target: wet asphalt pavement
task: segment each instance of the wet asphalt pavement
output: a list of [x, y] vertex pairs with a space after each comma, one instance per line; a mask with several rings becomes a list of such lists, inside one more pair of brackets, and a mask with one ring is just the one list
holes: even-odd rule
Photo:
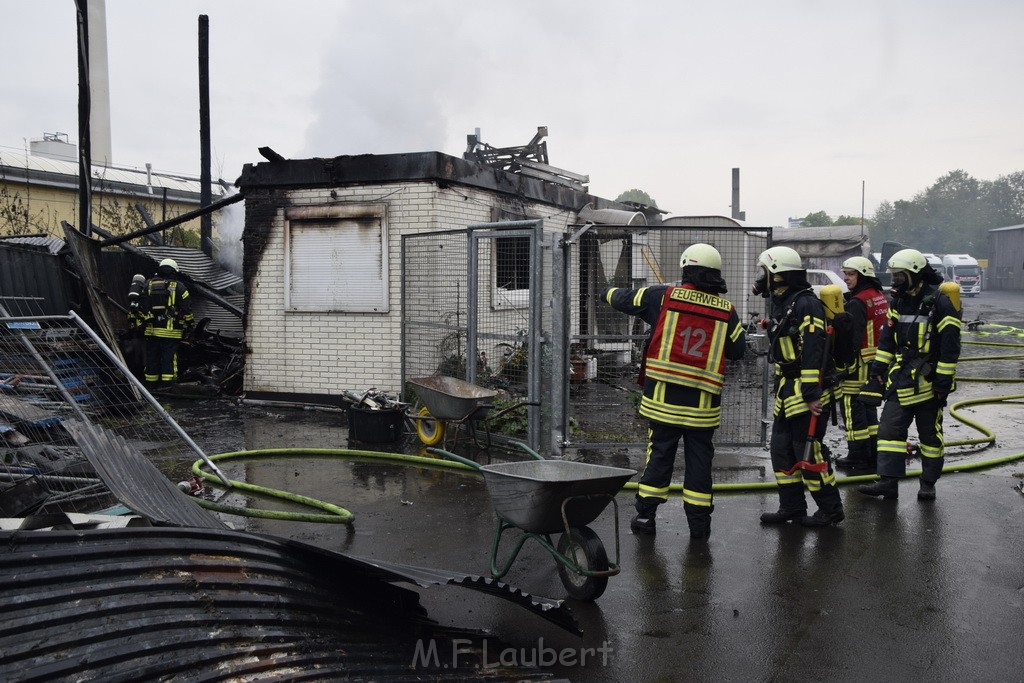
[[[836, 528], [763, 527], [757, 517], [778, 506], [774, 489], [716, 494], [710, 542], [690, 542], [680, 499], [675, 497], [660, 510], [656, 537], [631, 535], [632, 494], [617, 497], [622, 572], [609, 580], [607, 592], [594, 603], [570, 602], [584, 633], [580, 639], [507, 602], [453, 586], [420, 590], [431, 617], [443, 623], [490, 631], [514, 649], [490, 654], [492, 661], [526, 661], [573, 681], [771, 680], [921, 680], [1024, 681], [1024, 496], [1020, 491], [1024, 459], [978, 471], [943, 475], [935, 502], [916, 501], [917, 479], [901, 481], [899, 500], [882, 501], [860, 495], [849, 484], [841, 488], [847, 520]], [[346, 507], [357, 515], [352, 527], [227, 517], [236, 528], [285, 536], [341, 552], [416, 565], [487, 575], [495, 521], [485, 485], [476, 475], [336, 457], [311, 458], [298, 452], [288, 456], [223, 463], [230, 477], [314, 497]], [[168, 401], [170, 411], [207, 452], [268, 448], [348, 448], [343, 414], [273, 407]], [[1024, 403], [965, 408], [962, 413], [996, 432], [995, 447], [951, 447], [946, 463], [985, 460], [1024, 452]], [[530, 593], [559, 598], [565, 595], [550, 555], [530, 541], [504, 580]], [[770, 465], [764, 449], [718, 449], [716, 482], [769, 482]], [[965, 316], [1024, 327], [1024, 296], [995, 292], [968, 301]], [[1024, 393], [1020, 384], [963, 383], [951, 400]], [[592, 525], [611, 556], [615, 548], [614, 507], [610, 507]], [[980, 434], [946, 415], [947, 441], [975, 438]], [[417, 453], [415, 437], [387, 447], [354, 443], [351, 447]], [[1024, 377], [1024, 362], [1015, 359], [994, 365], [1009, 376]], [[643, 453], [619, 454], [612, 465], [626, 459], [639, 470]], [[841, 455], [841, 428], [830, 427], [829, 440]], [[600, 463], [592, 453], [568, 456]]]

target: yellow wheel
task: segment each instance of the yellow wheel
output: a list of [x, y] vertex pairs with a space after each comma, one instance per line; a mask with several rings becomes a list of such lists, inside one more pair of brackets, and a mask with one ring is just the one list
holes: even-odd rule
[[419, 419], [416, 420], [416, 428], [417, 434], [421, 442], [428, 446], [435, 446], [443, 440], [445, 432], [445, 427], [444, 423], [432, 418], [427, 408], [423, 407], [418, 413]]

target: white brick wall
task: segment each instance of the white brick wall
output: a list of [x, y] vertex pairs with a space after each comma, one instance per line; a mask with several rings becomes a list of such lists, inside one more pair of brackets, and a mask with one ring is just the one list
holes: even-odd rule
[[[292, 205], [334, 204], [340, 202], [383, 202], [387, 204], [390, 314], [284, 312], [284, 210], [279, 209], [250, 292], [247, 341], [252, 351], [246, 362], [245, 390], [254, 391], [337, 395], [346, 390], [363, 390], [373, 387], [396, 394], [400, 389], [401, 243], [402, 234], [456, 228], [491, 221], [491, 206], [500, 204], [499, 196], [482, 190], [462, 187], [441, 190], [431, 182], [336, 188], [337, 199], [331, 199], [330, 189], [293, 190], [288, 195]], [[576, 215], [544, 204], [526, 205], [529, 214], [545, 218], [544, 230], [561, 232]]]

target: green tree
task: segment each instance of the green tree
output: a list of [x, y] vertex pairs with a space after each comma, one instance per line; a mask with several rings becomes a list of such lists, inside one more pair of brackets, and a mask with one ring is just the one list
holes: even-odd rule
[[979, 181], [959, 168], [938, 178], [935, 183], [908, 200], [886, 201], [879, 205], [871, 222], [870, 237], [877, 251], [885, 240], [898, 241], [923, 251], [940, 253], [967, 252], [983, 257], [988, 255], [988, 229], [1024, 223], [1024, 171], [1018, 171], [991, 181]]
[[653, 208], [658, 208], [654, 199], [644, 191], [634, 188], [621, 193], [614, 201], [627, 204], [627, 202], [641, 204]]
[[[861, 218], [857, 216], [840, 215], [831, 224], [835, 226], [846, 225], [861, 225]], [[866, 218], [863, 223], [868, 224], [869, 222]]]
[[818, 211], [807, 214], [801, 221], [801, 227], [820, 227], [833, 225], [831, 217], [824, 211]]
[[883, 201], [876, 210], [874, 215], [870, 223], [869, 234], [869, 238], [875, 251], [880, 251], [883, 242], [895, 240], [895, 235], [897, 231], [896, 216], [896, 211], [893, 203], [887, 201]]

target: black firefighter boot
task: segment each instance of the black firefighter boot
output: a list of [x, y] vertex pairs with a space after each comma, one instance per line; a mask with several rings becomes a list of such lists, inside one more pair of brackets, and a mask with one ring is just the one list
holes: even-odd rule
[[898, 498], [898, 478], [887, 476], [881, 476], [878, 481], [859, 486], [856, 490], [860, 493], [871, 496], [880, 496], [886, 500]]
[[820, 527], [835, 526], [845, 519], [841, 498], [837, 488], [833, 486], [824, 486], [818, 491], [812, 491], [811, 495], [818, 506], [818, 510], [812, 515], [801, 518], [801, 524], [806, 527]]
[[944, 458], [922, 458], [922, 473], [919, 480], [919, 490], [917, 495], [918, 501], [933, 501], [936, 497], [935, 484], [941, 474]]
[[684, 503], [684, 509], [687, 519], [690, 532], [690, 538], [703, 541], [710, 537], [711, 531], [711, 514], [714, 508], [713, 506], [701, 506]]
[[635, 507], [637, 513], [631, 521], [630, 528], [634, 534], [653, 535], [656, 533], [656, 519], [657, 505], [638, 495], [636, 498]]
[[858, 471], [862, 470], [866, 471], [869, 470], [874, 471], [875, 465], [871, 462], [870, 453], [870, 439], [849, 442], [848, 454], [835, 460], [835, 466], [838, 468]]
[[803, 483], [787, 484], [778, 486], [780, 506], [776, 512], [766, 512], [761, 515], [760, 520], [762, 524], [783, 524], [791, 520], [799, 520], [806, 516], [807, 506], [803, 490]]

